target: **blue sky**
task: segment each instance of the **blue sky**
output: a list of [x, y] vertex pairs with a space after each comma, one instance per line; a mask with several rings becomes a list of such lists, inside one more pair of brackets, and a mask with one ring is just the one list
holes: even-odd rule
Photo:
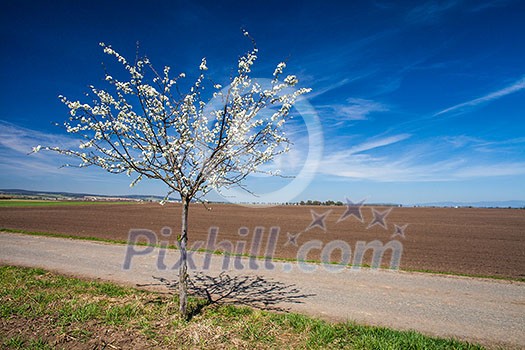
[[[97, 169], [66, 169], [58, 167], [67, 160], [49, 154], [25, 155], [37, 144], [77, 144], [52, 123], [65, 121], [69, 113], [57, 96], [61, 94], [80, 100], [90, 84], [103, 86], [104, 70], [101, 63], [110, 61], [97, 44], [102, 41], [111, 45], [125, 56], [134, 57], [138, 40], [141, 53], [146, 54], [158, 68], [168, 64], [175, 72], [196, 73], [202, 57], [206, 57], [209, 69], [215, 80], [226, 83], [238, 57], [251, 48], [239, 29], [245, 27], [256, 40], [260, 51], [254, 77], [268, 78], [278, 62], [287, 60], [287, 74], [297, 74], [301, 86], [313, 88], [306, 101], [316, 110], [322, 129], [322, 155], [311, 183], [295, 199], [365, 199], [369, 202], [396, 202], [405, 204], [440, 201], [468, 201], [525, 199], [525, 3], [521, 1], [350, 1], [345, 3], [338, 1], [191, 2], [179, 1], [23, 1], [2, 1], [1, 26], [2, 48], [0, 78], [0, 187], [107, 194], [164, 194], [165, 189], [156, 183], [145, 182], [130, 190], [128, 177], [107, 174]], [[300, 170], [310, 144], [302, 131], [297, 130], [292, 153], [276, 163], [291, 173]], [[248, 180], [248, 186], [258, 193], [277, 190], [289, 180], [254, 177]]]

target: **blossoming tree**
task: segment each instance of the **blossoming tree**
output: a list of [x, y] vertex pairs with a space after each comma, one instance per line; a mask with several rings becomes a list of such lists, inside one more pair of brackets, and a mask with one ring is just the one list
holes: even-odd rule
[[201, 200], [209, 191], [236, 185], [243, 187], [242, 180], [279, 154], [287, 151], [289, 143], [282, 126], [290, 116], [290, 111], [297, 98], [311, 89], [293, 87], [298, 81], [294, 75], [283, 76], [284, 63], [278, 63], [269, 86], [263, 86], [250, 76], [252, 66], [257, 58], [258, 50], [252, 38], [253, 49], [239, 59], [237, 69], [226, 88], [207, 80], [207, 60], [202, 58], [199, 75], [185, 94], [180, 91], [181, 79], [186, 78], [184, 73], [171, 77], [169, 67], [165, 67], [162, 72], [157, 71], [146, 57], [138, 58], [132, 64], [110, 46], [100, 43], [105, 53], [114, 57], [125, 69], [126, 80], [120, 80], [106, 73], [105, 80], [108, 84], [106, 90], [90, 86], [93, 103], [84, 103], [59, 96], [69, 109], [70, 117], [64, 124], [68, 133], [79, 135], [82, 139], [78, 149], [65, 149], [58, 147], [35, 147], [33, 151], [48, 150], [80, 159], [80, 167], [97, 166], [111, 173], [126, 173], [134, 178], [130, 186], [134, 186], [143, 178], [155, 179], [164, 183], [168, 189], [165, 200], [174, 193], [179, 193], [182, 204], [182, 216], [181, 233], [178, 239], [181, 257], [179, 276], [180, 311], [182, 315], [187, 315], [187, 265], [188, 215], [189, 205], [192, 200]]

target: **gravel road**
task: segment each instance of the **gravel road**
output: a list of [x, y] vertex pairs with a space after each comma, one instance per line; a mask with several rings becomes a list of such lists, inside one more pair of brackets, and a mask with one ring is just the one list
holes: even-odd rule
[[[360, 323], [385, 326], [397, 329], [412, 329], [431, 335], [456, 338], [480, 343], [489, 347], [500, 346], [507, 348], [525, 349], [525, 283], [417, 273], [402, 272], [341, 269], [337, 272], [329, 271], [324, 266], [313, 264], [302, 265], [290, 262], [275, 262], [272, 269], [265, 268], [264, 261], [251, 261], [259, 266], [257, 270], [251, 269], [247, 257], [239, 261], [245, 268], [228, 270], [228, 274], [235, 276], [255, 275], [290, 285], [295, 285], [302, 294], [309, 295], [298, 304], [285, 304], [293, 311], [337, 321], [353, 320]], [[123, 245], [5, 233], [0, 233], [0, 263], [47, 268], [57, 272], [91, 278], [97, 278], [130, 285], [154, 283], [152, 275], [172, 279], [176, 277], [178, 271], [170, 269], [178, 259], [177, 251], [169, 250], [164, 259], [157, 248], [136, 247], [130, 248]], [[212, 256], [210, 267], [203, 272], [207, 275], [215, 276], [222, 272], [224, 256]], [[206, 254], [196, 253], [191, 256], [197, 271], [201, 271], [206, 264]], [[130, 269], [123, 269], [127, 253]], [[168, 268], [161, 270], [157, 267], [159, 261]]]

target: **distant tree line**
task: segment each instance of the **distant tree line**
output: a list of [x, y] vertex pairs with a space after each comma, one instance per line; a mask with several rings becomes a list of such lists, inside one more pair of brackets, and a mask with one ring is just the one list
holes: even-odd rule
[[299, 205], [305, 205], [324, 206], [343, 206], [344, 204], [343, 202], [339, 201], [328, 200], [323, 202], [322, 201], [314, 200], [309, 200], [305, 201], [301, 201], [300, 200]]

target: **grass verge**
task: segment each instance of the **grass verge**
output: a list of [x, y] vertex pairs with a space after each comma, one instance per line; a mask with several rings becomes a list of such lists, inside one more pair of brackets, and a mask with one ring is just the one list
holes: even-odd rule
[[182, 320], [177, 314], [177, 298], [169, 295], [118, 286], [110, 283], [90, 281], [58, 275], [41, 269], [0, 266], [0, 347], [10, 349], [89, 349], [98, 348], [119, 349], [164, 348], [201, 349], [248, 348], [267, 349], [326, 349], [330, 348], [353, 349], [483, 349], [479, 346], [454, 340], [428, 337], [412, 331], [398, 331], [349, 323], [331, 323], [297, 314], [285, 313], [274, 313], [229, 305], [205, 305], [203, 300], [190, 298], [190, 308], [201, 311], [190, 321]]

